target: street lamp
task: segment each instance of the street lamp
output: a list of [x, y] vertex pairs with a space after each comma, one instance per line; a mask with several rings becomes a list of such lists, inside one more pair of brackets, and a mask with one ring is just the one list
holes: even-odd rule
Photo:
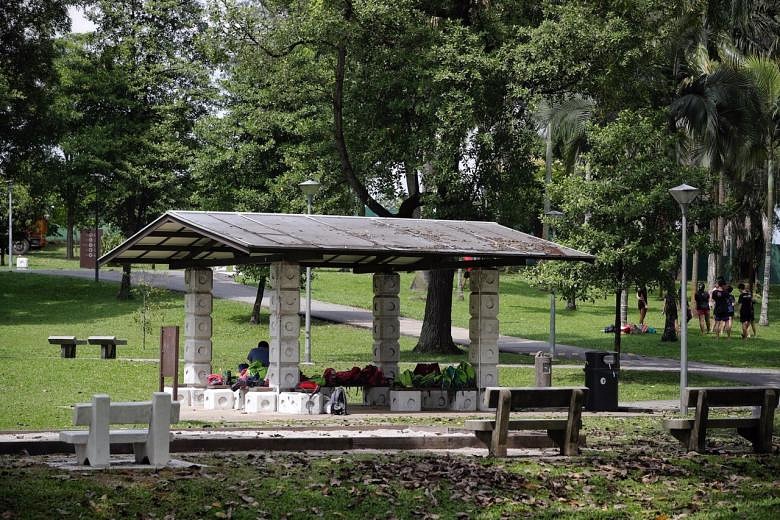
[[[305, 347], [303, 364], [312, 364], [311, 357], [311, 267], [306, 266], [306, 297], [305, 320]], [[307, 203], [307, 215], [311, 214], [312, 199], [319, 191], [321, 186], [319, 182], [311, 179], [298, 184], [306, 197]]]
[[9, 180], [8, 183], [8, 249], [9, 267], [9, 271], [13, 269], [13, 227], [12, 220], [13, 212], [12, 208], [13, 200], [12, 198], [13, 182]]
[[[555, 357], [556, 349], [556, 297], [554, 287], [550, 294], [550, 331], [549, 336], [550, 354], [553, 359]], [[551, 241], [555, 240], [555, 225], [561, 220], [564, 215], [562, 212], [556, 210], [546, 211], [545, 215], [549, 221], [548, 230], [548, 235], [547, 239]]]
[[681, 339], [680, 394], [680, 414], [687, 414], [687, 404], [685, 401], [685, 390], [687, 386], [687, 373], [688, 369], [687, 350], [687, 236], [687, 210], [689, 205], [698, 195], [700, 190], [687, 184], [683, 184], [674, 188], [668, 190], [671, 195], [680, 205], [682, 217], [682, 244], [681, 287], [680, 291], [681, 311], [680, 317], [681, 329], [680, 335]]

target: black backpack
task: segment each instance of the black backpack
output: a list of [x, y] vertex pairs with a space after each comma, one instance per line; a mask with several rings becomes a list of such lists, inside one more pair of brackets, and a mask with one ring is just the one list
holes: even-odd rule
[[336, 387], [330, 397], [329, 401], [326, 405], [326, 412], [335, 415], [347, 415], [347, 402], [345, 389], [342, 387]]

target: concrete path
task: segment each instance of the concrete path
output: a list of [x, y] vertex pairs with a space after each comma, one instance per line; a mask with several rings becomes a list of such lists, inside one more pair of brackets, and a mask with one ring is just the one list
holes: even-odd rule
[[[754, 385], [780, 386], [780, 369], [758, 368], [735, 368], [689, 361], [689, 372]], [[371, 329], [373, 325], [371, 312], [363, 309], [331, 303], [312, 300], [312, 316], [317, 319]], [[232, 278], [215, 270], [213, 293], [215, 297], [254, 304], [256, 288], [234, 282]], [[156, 286], [179, 292], [185, 291], [183, 270], [134, 270], [132, 274], [133, 283], [143, 280]], [[624, 370], [636, 370], [680, 372], [679, 360], [630, 354], [622, 354], [620, 367]], [[499, 339], [499, 348], [503, 352], [534, 354], [539, 351], [549, 351], [549, 344], [544, 341], [538, 341], [501, 335]], [[575, 367], [582, 367], [587, 349], [573, 346], [557, 344], [556, 353], [559, 358], [578, 362]], [[94, 270], [35, 270], [31, 273], [94, 279]], [[400, 330], [404, 336], [420, 337], [422, 321], [401, 317]], [[455, 342], [462, 345], [468, 345], [469, 341], [467, 328], [452, 327], [452, 335]], [[103, 270], [100, 274], [100, 280], [121, 281], [121, 270]], [[268, 295], [263, 300], [263, 306], [268, 306]]]

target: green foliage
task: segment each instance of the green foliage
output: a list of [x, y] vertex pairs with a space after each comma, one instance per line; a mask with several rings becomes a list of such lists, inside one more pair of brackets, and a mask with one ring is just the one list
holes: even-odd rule
[[142, 349], [146, 350], [146, 337], [156, 330], [155, 324], [159, 324], [160, 314], [167, 291], [156, 287], [145, 281], [141, 281], [135, 284], [131, 292], [135, 298], [139, 300], [140, 305], [133, 314], [133, 321], [141, 326], [142, 336]]
[[261, 361], [257, 360], [249, 363], [249, 371], [250, 375], [254, 377], [258, 377], [261, 382], [266, 378], [268, 367], [263, 365]]
[[476, 389], [476, 371], [470, 363], [462, 362], [456, 366], [447, 366], [442, 372], [441, 385], [444, 390], [455, 391], [469, 389]]
[[[603, 127], [593, 127], [589, 133], [592, 148], [587, 157], [592, 173], [590, 181], [573, 175], [564, 179], [552, 191], [565, 216], [557, 235], [564, 244], [597, 255], [596, 263], [579, 270], [579, 280], [611, 293], [632, 285], [651, 286], [670, 283], [679, 264], [679, 207], [669, 194], [668, 189], [684, 182], [698, 186], [705, 194], [712, 183], [703, 171], [678, 165], [672, 154], [674, 144], [672, 138], [661, 130], [662, 115], [658, 113], [622, 112], [615, 121]], [[699, 206], [692, 206], [694, 219]]]

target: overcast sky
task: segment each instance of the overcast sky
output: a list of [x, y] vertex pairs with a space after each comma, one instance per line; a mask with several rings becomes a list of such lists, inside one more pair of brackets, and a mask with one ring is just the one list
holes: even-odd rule
[[83, 16], [83, 9], [73, 6], [68, 8], [68, 13], [71, 19], [72, 25], [71, 32], [76, 33], [92, 32], [95, 28], [94, 24], [93, 24]]

